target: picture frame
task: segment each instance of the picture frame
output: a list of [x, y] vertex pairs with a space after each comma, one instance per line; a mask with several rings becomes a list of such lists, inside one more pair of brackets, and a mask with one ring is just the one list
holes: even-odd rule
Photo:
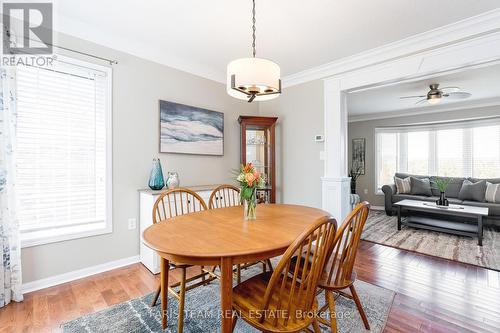
[[361, 175], [365, 175], [365, 165], [366, 143], [366, 139], [364, 138], [356, 138], [352, 139], [352, 169], [356, 171], [359, 167], [360, 173]]
[[178, 103], [167, 101], [159, 100], [159, 153], [166, 153], [221, 156], [224, 156], [224, 113]]

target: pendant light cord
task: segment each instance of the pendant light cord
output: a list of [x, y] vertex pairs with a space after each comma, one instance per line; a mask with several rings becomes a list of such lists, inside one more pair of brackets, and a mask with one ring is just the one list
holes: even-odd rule
[[253, 40], [252, 44], [253, 56], [255, 59], [256, 55], [256, 25], [255, 27], [256, 22], [255, 13], [256, 15], [255, 4], [255, 0], [251, 0], [253, 1], [253, 6], [252, 13], [253, 17], [252, 22], [253, 23], [252, 30], [253, 30], [252, 35]]

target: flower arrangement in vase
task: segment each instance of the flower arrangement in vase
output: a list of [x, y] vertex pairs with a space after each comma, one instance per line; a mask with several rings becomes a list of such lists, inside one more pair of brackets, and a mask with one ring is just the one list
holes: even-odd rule
[[240, 193], [240, 200], [243, 204], [244, 208], [244, 216], [245, 220], [256, 220], [257, 188], [262, 187], [265, 182], [264, 178], [254, 167], [251, 162], [245, 165], [241, 165], [239, 171], [238, 175], [236, 179], [239, 182], [241, 190]]

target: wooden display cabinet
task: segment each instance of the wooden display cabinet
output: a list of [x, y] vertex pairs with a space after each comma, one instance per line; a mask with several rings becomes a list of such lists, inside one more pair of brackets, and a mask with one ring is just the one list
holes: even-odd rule
[[240, 116], [238, 120], [241, 128], [241, 163], [244, 164], [251, 162], [257, 170], [265, 176], [266, 182], [265, 186], [257, 191], [258, 203], [276, 203], [276, 161], [275, 138], [275, 128], [277, 117]]

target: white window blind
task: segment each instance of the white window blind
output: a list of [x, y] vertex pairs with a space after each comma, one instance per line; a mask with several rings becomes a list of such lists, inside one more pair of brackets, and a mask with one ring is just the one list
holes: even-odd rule
[[377, 161], [376, 168], [376, 185], [378, 190], [385, 184], [393, 183], [394, 172], [402, 172], [423, 175], [434, 175], [455, 177], [492, 178], [500, 178], [500, 118], [492, 118], [487, 120], [447, 123], [391, 128], [377, 128], [375, 132]]
[[24, 239], [38, 239], [57, 238], [69, 234], [78, 234], [100, 230], [109, 230], [111, 223], [108, 219], [109, 199], [110, 191], [107, 171], [109, 158], [107, 125], [109, 120], [109, 73], [86, 66], [81, 61], [57, 60], [52, 67], [44, 68], [28, 66], [18, 66], [17, 72], [18, 121], [17, 126], [17, 190], [20, 207], [18, 214], [20, 229]]

